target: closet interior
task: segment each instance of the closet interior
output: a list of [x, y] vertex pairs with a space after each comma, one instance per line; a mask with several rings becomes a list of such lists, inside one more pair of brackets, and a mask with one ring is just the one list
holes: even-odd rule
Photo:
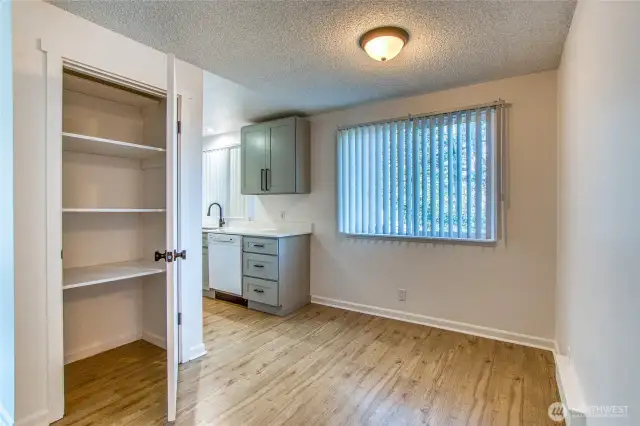
[[154, 253], [166, 249], [166, 181], [165, 160], [166, 138], [166, 99], [66, 69], [63, 74], [62, 177], [63, 309], [64, 361], [65, 365], [141, 339], [166, 349], [166, 285], [165, 262], [154, 262]]

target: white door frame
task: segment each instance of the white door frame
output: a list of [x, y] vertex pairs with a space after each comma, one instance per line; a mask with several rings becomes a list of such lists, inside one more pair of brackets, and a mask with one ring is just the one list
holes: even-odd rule
[[62, 56], [41, 40], [40, 49], [44, 52], [46, 72], [46, 125], [45, 140], [46, 176], [46, 272], [47, 366], [48, 421], [52, 422], [63, 417], [64, 413], [64, 352], [63, 329], [62, 256], [62, 148]]
[[[85, 72], [110, 81], [125, 81], [126, 85], [137, 86], [142, 90], [152, 93], [166, 95], [165, 89], [134, 81], [97, 67], [89, 54], [79, 59], [77, 55], [64, 53], [64, 49], [44, 39], [40, 39], [39, 49], [44, 55], [46, 73], [45, 80], [46, 116], [45, 121], [46, 181], [46, 280], [47, 362], [47, 379], [48, 421], [53, 422], [64, 417], [64, 359], [62, 267], [61, 251], [62, 245], [62, 77], [64, 64], [71, 63]], [[177, 352], [182, 353], [182, 348]]]
[[[178, 219], [180, 201], [178, 197], [179, 191], [179, 134], [178, 129], [179, 109], [179, 98], [177, 94], [176, 83], [175, 56], [169, 55], [167, 59], [167, 97], [166, 130], [166, 235], [167, 255], [179, 249], [179, 224]], [[177, 397], [179, 352], [179, 301], [180, 295], [178, 294], [179, 270], [182, 259], [174, 257], [173, 262], [168, 261], [166, 265], [166, 280], [167, 286], [166, 297], [167, 325], [166, 329], [167, 371], [167, 420], [171, 422], [175, 421], [177, 409]]]

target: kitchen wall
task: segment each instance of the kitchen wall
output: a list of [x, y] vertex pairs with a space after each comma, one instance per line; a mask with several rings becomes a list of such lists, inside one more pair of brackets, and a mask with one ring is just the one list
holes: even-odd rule
[[[556, 254], [556, 71], [550, 71], [418, 96], [374, 103], [312, 117], [312, 192], [308, 195], [257, 197], [255, 208], [256, 221], [278, 221], [282, 211], [288, 221], [314, 222], [315, 226], [311, 256], [311, 290], [313, 295], [473, 325], [477, 332], [482, 327], [507, 331], [500, 336], [522, 341], [522, 334], [535, 337], [524, 339], [531, 343], [551, 348], [554, 335]], [[342, 237], [336, 232], [335, 157], [336, 130], [339, 126], [484, 103], [503, 98], [512, 105], [509, 113], [510, 179], [510, 205], [507, 215], [507, 239], [494, 248], [476, 246], [354, 239]], [[407, 299], [404, 303], [397, 300], [397, 288], [407, 289]]]
[[637, 249], [640, 238], [640, 200], [638, 196], [640, 145], [638, 135], [638, 117], [640, 94], [640, 52], [638, 23], [640, 19], [640, 3], [583, 1], [578, 3], [564, 51], [559, 74], [559, 173], [557, 338], [560, 352], [568, 357], [577, 377], [585, 405], [627, 405], [629, 417], [620, 419], [604, 418], [589, 418], [588, 425], [640, 425], [640, 370], [637, 359], [640, 351], [640, 309], [640, 285]]
[[0, 257], [0, 425], [12, 425], [14, 418], [15, 394], [14, 295], [14, 265], [13, 174], [13, 122], [12, 63], [11, 2], [7, 0], [0, 0], [0, 149], [2, 153], [0, 157], [0, 193], [3, 197], [3, 204], [0, 210], [0, 231], [5, 249]]

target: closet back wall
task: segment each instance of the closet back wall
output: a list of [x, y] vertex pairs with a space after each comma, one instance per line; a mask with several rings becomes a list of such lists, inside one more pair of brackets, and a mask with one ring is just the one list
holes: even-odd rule
[[[415, 314], [411, 319], [431, 322], [433, 318], [456, 322], [443, 324], [466, 329], [551, 348], [554, 334], [554, 301], [556, 252], [556, 72], [549, 71], [418, 96], [375, 103], [311, 117], [312, 173], [312, 192], [308, 195], [257, 197], [255, 208], [256, 220], [279, 220], [281, 210], [285, 211], [287, 220], [315, 223], [311, 255], [311, 294], [316, 296]], [[510, 178], [510, 207], [507, 213], [507, 243], [501, 242], [496, 248], [465, 245], [438, 244], [344, 238], [336, 233], [336, 172], [335, 159], [336, 130], [338, 126], [354, 124], [484, 103], [500, 98], [512, 104], [509, 114]], [[397, 300], [398, 287], [407, 289], [407, 300], [403, 302]]]
[[[164, 315], [143, 323], [144, 311], [165, 313], [165, 275], [152, 276], [65, 290], [63, 294], [64, 363], [70, 363], [139, 339], [145, 336], [153, 343], [165, 347], [166, 320]], [[164, 148], [164, 127], [164, 102], [140, 96], [70, 74], [66, 72], [63, 77], [63, 132], [112, 139], [135, 144]], [[62, 207], [67, 208], [165, 208], [164, 168], [147, 168], [140, 159], [119, 157], [67, 150], [62, 153]], [[87, 267], [129, 261], [152, 260], [154, 250], [164, 248], [165, 222], [164, 213], [83, 213], [70, 212], [63, 214], [62, 227], [65, 277], [69, 268]], [[152, 162], [163, 164], [165, 158], [163, 153], [151, 153]], [[145, 194], [157, 194], [155, 204], [147, 204]], [[157, 240], [155, 245], [143, 250], [143, 246], [149, 238]], [[160, 172], [159, 179], [148, 179], [147, 175], [154, 177]], [[64, 149], [69, 149], [75, 145], [63, 145]]]

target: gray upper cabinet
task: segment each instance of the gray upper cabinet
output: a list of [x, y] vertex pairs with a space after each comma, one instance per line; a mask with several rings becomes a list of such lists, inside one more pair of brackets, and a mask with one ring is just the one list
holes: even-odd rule
[[296, 137], [295, 130], [295, 123], [290, 120], [277, 120], [279, 121], [267, 124], [268, 140], [267, 169], [267, 186], [268, 192], [275, 194], [296, 193], [295, 182], [295, 165], [296, 161], [295, 152]]
[[242, 195], [310, 193], [310, 126], [307, 120], [297, 117], [286, 118], [243, 127], [241, 133], [242, 177]]
[[266, 127], [263, 123], [242, 128], [241, 133], [241, 192], [244, 194], [258, 194], [263, 192], [265, 187], [266, 161], [267, 140], [266, 133]]

